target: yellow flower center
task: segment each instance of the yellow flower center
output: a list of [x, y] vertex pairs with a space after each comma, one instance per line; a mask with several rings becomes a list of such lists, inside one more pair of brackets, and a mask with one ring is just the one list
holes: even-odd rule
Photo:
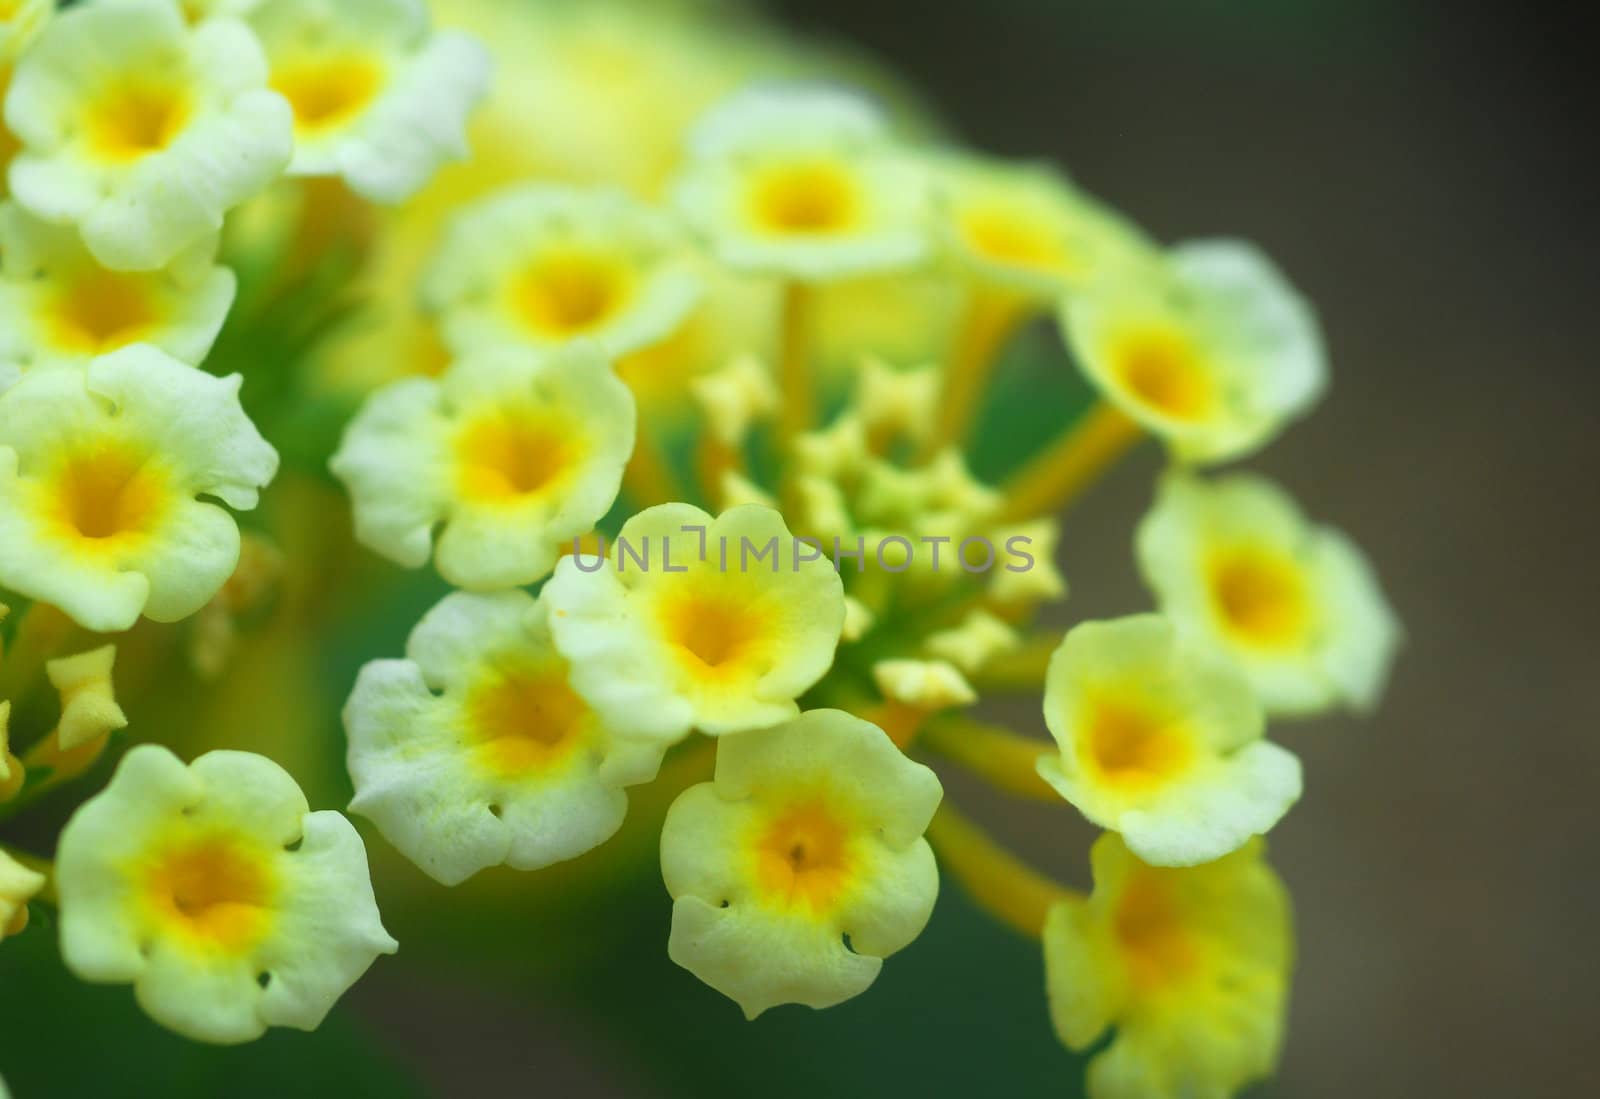
[[857, 183], [844, 167], [832, 161], [818, 160], [787, 164], [766, 169], [755, 180], [750, 197], [750, 219], [759, 230], [779, 236], [822, 236], [842, 234], [857, 226], [862, 216], [862, 203]]
[[968, 211], [958, 220], [961, 235], [971, 249], [983, 257], [1002, 264], [1054, 272], [1066, 266], [1067, 257], [1057, 237], [1044, 224], [1024, 218], [1009, 210], [992, 207], [978, 207]]
[[751, 655], [756, 652], [764, 635], [762, 618], [757, 608], [732, 594], [697, 591], [664, 600], [662, 607], [663, 634], [670, 645], [675, 646], [685, 667], [698, 678], [724, 679], [739, 673]]
[[1123, 888], [1114, 913], [1113, 924], [1126, 969], [1135, 989], [1145, 994], [1179, 983], [1196, 971], [1200, 958], [1199, 946], [1187, 927], [1180, 901], [1165, 878], [1172, 872], [1150, 869], [1135, 871]]
[[88, 447], [69, 456], [57, 472], [52, 486], [57, 521], [71, 540], [104, 549], [117, 548], [154, 531], [168, 509], [172, 485], [154, 461], [131, 448], [114, 443]]
[[520, 668], [495, 676], [472, 694], [466, 710], [469, 735], [474, 741], [476, 758], [491, 772], [509, 778], [543, 770], [566, 757], [579, 741], [590, 716], [587, 705], [569, 688], [565, 668], [556, 662], [546, 666]]
[[1216, 398], [1214, 382], [1193, 346], [1183, 337], [1173, 333], [1150, 332], [1125, 340], [1116, 352], [1116, 370], [1126, 388], [1140, 401], [1155, 411], [1175, 420], [1192, 421], [1201, 419], [1210, 413]]
[[68, 282], [52, 304], [50, 318], [52, 339], [62, 349], [89, 354], [99, 354], [136, 342], [145, 337], [161, 318], [144, 279], [138, 276], [96, 269], [84, 276]]
[[586, 252], [572, 251], [544, 256], [532, 264], [513, 282], [512, 299], [516, 315], [538, 336], [563, 338], [594, 330], [616, 317], [628, 304], [634, 293], [634, 275], [618, 257]]
[[1254, 550], [1247, 550], [1225, 555], [1214, 562], [1210, 571], [1210, 587], [1216, 607], [1229, 630], [1243, 643], [1266, 647], [1290, 645], [1304, 637], [1311, 615], [1305, 578], [1295, 562], [1282, 555]]
[[265, 854], [231, 837], [213, 836], [185, 840], [152, 862], [144, 878], [145, 894], [158, 919], [192, 944], [231, 953], [243, 952], [260, 940], [270, 926], [271, 914], [268, 908], [276, 891], [273, 870]]
[[280, 64], [271, 73], [270, 85], [288, 101], [293, 112], [296, 130], [303, 135], [314, 135], [335, 129], [351, 121], [367, 108], [376, 97], [383, 82], [383, 69], [374, 59], [361, 54], [353, 53], [321, 57]]
[[191, 95], [177, 80], [153, 78], [131, 78], [108, 86], [90, 105], [84, 128], [91, 148], [102, 159], [118, 162], [129, 162], [163, 150], [172, 144], [187, 125], [192, 113]]
[[815, 913], [834, 908], [850, 882], [855, 861], [848, 828], [822, 799], [813, 799], [792, 804], [764, 823], [754, 843], [755, 881], [765, 900], [785, 908], [803, 907]]
[[1128, 792], [1137, 792], [1167, 782], [1186, 768], [1193, 758], [1194, 750], [1190, 737], [1173, 718], [1146, 708], [1120, 701], [1104, 699], [1092, 705], [1082, 749], [1086, 762], [1105, 783]]
[[458, 488], [464, 500], [481, 503], [514, 503], [532, 500], [551, 490], [573, 467], [577, 457], [571, 435], [541, 413], [498, 409], [468, 422], [457, 438]]

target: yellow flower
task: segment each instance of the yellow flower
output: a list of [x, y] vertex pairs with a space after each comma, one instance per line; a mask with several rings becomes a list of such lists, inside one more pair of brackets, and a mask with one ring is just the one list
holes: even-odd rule
[[453, 886], [484, 867], [502, 864], [529, 871], [584, 853], [608, 839], [622, 823], [629, 803], [624, 787], [653, 779], [667, 744], [622, 736], [603, 725], [570, 686], [568, 667], [551, 642], [544, 606], [522, 590], [489, 594], [453, 593], [429, 612], [410, 635], [406, 660], [379, 660], [364, 666], [345, 710], [349, 769], [356, 789], [350, 810], [372, 819], [399, 850], [437, 880]]
[[199, 240], [163, 267], [149, 271], [123, 272], [107, 269], [94, 259], [73, 229], [40, 221], [13, 203], [5, 203], [0, 212], [0, 390], [28, 369], [76, 364], [135, 343], [149, 344], [184, 362], [198, 366], [210, 350], [234, 300], [236, 282], [233, 272], [214, 263], [218, 241], [213, 233]]
[[1038, 774], [1095, 824], [1121, 833], [1131, 849], [1148, 863], [1167, 866], [1193, 865], [1221, 857], [1271, 828], [1301, 795], [1301, 768], [1296, 756], [1263, 739], [1263, 713], [1247, 681], [1226, 656], [1208, 646], [1184, 638], [1164, 617], [1141, 615], [1105, 622], [1089, 622], [1070, 630], [1049, 663], [1044, 700], [1045, 720], [1060, 752], [1039, 759]]
[[1327, 378], [1321, 335], [1311, 309], [1264, 254], [1249, 244], [1232, 241], [1199, 241], [1178, 246], [1169, 253], [1165, 265], [1097, 284], [1069, 297], [1061, 315], [1075, 358], [1090, 380], [1125, 413], [1165, 441], [1179, 460], [1216, 463], [1255, 451], [1320, 397]]
[[924, 261], [929, 251], [924, 214], [924, 188], [920, 169], [889, 145], [884, 122], [871, 104], [854, 94], [817, 87], [760, 88], [742, 93], [710, 111], [690, 137], [690, 157], [674, 191], [678, 204], [721, 261], [734, 269], [813, 282], [908, 269]]
[[47, 221], [77, 225], [90, 252], [104, 265], [121, 271], [160, 268], [222, 224], [225, 212], [266, 187], [289, 163], [292, 144], [290, 110], [282, 98], [266, 88], [266, 65], [259, 46], [247, 27], [231, 19], [210, 20], [190, 29], [174, 0], [125, 0], [73, 6], [51, 21], [18, 64], [5, 104], [6, 122], [23, 147], [9, 171], [13, 194], [29, 212]]
[[545, 592], [557, 647], [572, 666], [571, 683], [608, 725], [635, 735], [674, 740], [696, 727], [712, 736], [770, 725], [796, 716], [796, 701], [831, 665], [846, 615], [841, 582], [829, 559], [813, 547], [796, 543], [778, 511], [754, 505], [733, 508], [714, 518], [689, 504], [673, 503], [646, 509], [625, 523], [607, 561], [575, 556], [563, 558]]
[[240, 537], [233, 518], [221, 507], [196, 497], [212, 497], [237, 510], [249, 510], [277, 470], [277, 453], [261, 437], [238, 404], [239, 375], [216, 379], [147, 346], [134, 345], [93, 361], [87, 368], [32, 372], [0, 396], [0, 545], [0, 585], [60, 607], [84, 627], [101, 632], [126, 629], [142, 614], [159, 622], [177, 621], [197, 611], [219, 591], [238, 561]]
[[897, 368], [874, 356], [868, 356], [861, 363], [852, 403], [869, 435], [875, 440], [906, 440], [921, 442], [932, 427], [942, 385], [939, 368], [929, 366], [907, 369]]
[[1363, 553], [1338, 531], [1310, 524], [1289, 496], [1274, 484], [1255, 476], [1236, 475], [1209, 484], [1194, 478], [1173, 476], [1164, 483], [1155, 506], [1140, 525], [1137, 542], [1140, 567], [1162, 610], [1177, 626], [1225, 649], [1244, 670], [1270, 713], [1310, 714], [1343, 704], [1365, 711], [1377, 705], [1402, 632]]
[[718, 745], [715, 780], [689, 788], [673, 804], [662, 829], [662, 874], [674, 901], [669, 953], [674, 961], [738, 1003], [749, 1019], [785, 1002], [827, 1008], [861, 993], [875, 980], [884, 958], [911, 943], [926, 925], [938, 893], [938, 873], [923, 833], [943, 795], [934, 772], [906, 758], [880, 728], [840, 711], [817, 709], [779, 726], [725, 738]]
[[1161, 869], [1142, 863], [1114, 833], [1101, 836], [1091, 852], [1095, 888], [1091, 898], [1062, 901], [1050, 910], [1043, 935], [1048, 997], [1053, 1021], [1062, 1042], [1077, 1052], [1094, 1047], [1110, 1027], [1116, 1035], [1090, 1062], [1086, 1086], [1090, 1099], [1184, 1099], [1196, 1096], [1228, 1096], [1273, 1072], [1283, 1038], [1293, 947], [1290, 906], [1286, 890], [1263, 858], [1264, 844], [1258, 840], [1216, 862], [1187, 869]]
[[81, 654], [49, 661], [46, 666], [47, 678], [60, 695], [61, 713], [56, 733], [58, 750], [69, 751], [127, 726], [127, 719], [116, 699], [112, 679], [112, 671], [116, 653], [115, 645], [107, 645]]
[[46, 884], [45, 876], [21, 864], [4, 851], [0, 849], [0, 941], [23, 930], [28, 922], [28, 902]]
[[285, 97], [294, 112], [295, 146], [290, 175], [341, 177], [356, 193], [375, 201], [392, 203], [404, 200], [424, 186], [443, 162], [467, 157], [467, 119], [488, 91], [489, 57], [477, 40], [460, 32], [432, 32], [425, 0], [267, 0], [253, 9], [249, 19], [267, 54], [271, 87]]
[[107, 787], [79, 808], [61, 833], [57, 859], [62, 959], [84, 981], [133, 984], [138, 1003], [154, 1020], [194, 1040], [233, 1044], [258, 1038], [270, 1025], [315, 1029], [340, 995], [362, 975], [379, 954], [393, 953], [397, 945], [380, 924], [361, 839], [349, 821], [334, 811], [311, 812], [296, 782], [275, 763], [256, 754], [233, 751], [210, 751], [187, 766], [163, 746], [144, 744], [127, 752]]
[[933, 162], [934, 217], [943, 234], [946, 250], [963, 273], [980, 284], [1014, 294], [1023, 299], [1053, 302], [1067, 291], [1087, 285], [1148, 261], [1154, 249], [1131, 223], [1070, 186], [1052, 166], [1029, 164], [1007, 164], [969, 155], [946, 155]]
[[460, 355], [500, 345], [559, 346], [581, 336], [595, 340], [613, 357], [662, 342], [685, 320], [700, 290], [686, 242], [670, 218], [618, 192], [528, 183], [465, 208], [454, 221], [422, 284], [424, 302], [438, 317], [446, 344]]
[[530, 584], [550, 571], [562, 546], [590, 530], [614, 502], [634, 440], [634, 401], [595, 346], [585, 341], [547, 356], [515, 347], [483, 352], [459, 361], [440, 378], [396, 382], [374, 394], [350, 424], [330, 466], [353, 496], [357, 537], [366, 545], [408, 568], [422, 566], [434, 550], [434, 528], [439, 527], [436, 562], [441, 574], [455, 586], [483, 590]]

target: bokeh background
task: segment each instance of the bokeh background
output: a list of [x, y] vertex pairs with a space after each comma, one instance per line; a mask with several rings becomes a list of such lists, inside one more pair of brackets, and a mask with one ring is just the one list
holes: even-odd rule
[[[1273, 859], [1297, 901], [1300, 955], [1283, 1069], [1259, 1096], [1600, 1095], [1593, 1040], [1600, 1025], [1600, 836], [1593, 789], [1600, 778], [1600, 528], [1594, 515], [1600, 466], [1600, 387], [1593, 350], [1597, 291], [1585, 39], [1553, 10], [1392, 0], [992, 0], [984, 5], [887, 0], [789, 0], [771, 9], [793, 32], [865, 46], [920, 87], [958, 135], [993, 153], [1053, 158], [1164, 240], [1233, 233], [1262, 242], [1322, 311], [1336, 376], [1326, 404], [1251, 464], [1290, 485], [1312, 514], [1345, 527], [1373, 556], [1410, 634], [1390, 692], [1374, 720], [1323, 719], [1278, 733], [1306, 761], [1308, 795], [1272, 836]], [[376, 966], [317, 1035], [275, 1033], [245, 1050], [207, 1051], [168, 1036], [138, 1015], [127, 992], [62, 981], [49, 927], [37, 926], [0, 953], [0, 1066], [18, 1095], [591, 1095], [595, 1096], [1076, 1095], [1082, 1072], [1048, 1030], [1037, 946], [987, 921], [948, 882], [927, 934], [889, 964], [871, 994], [826, 1013], [781, 1009], [752, 1024], [665, 958], [669, 903], [649, 863], [657, 805], [644, 804], [604, 870], [495, 875], [447, 892], [377, 849], [386, 918], [406, 949]], [[1159, 459], [1146, 447], [1092, 492], [1070, 516], [1062, 556], [1074, 589], [1061, 621], [1126, 613], [1149, 604], [1134, 575], [1129, 543]], [[438, 591], [412, 583], [346, 637], [281, 637], [251, 652], [261, 668], [318, 645], [321, 700], [178, 698], [216, 726], [218, 743], [238, 743], [237, 707], [260, 702], [285, 733], [337, 736], [331, 717], [360, 660], [388, 652]], [[1003, 803], [955, 780], [950, 794], [1041, 865], [1082, 884], [1089, 830], [1062, 812]], [[318, 585], [300, 601], [335, 600], [349, 562], [331, 549]]]

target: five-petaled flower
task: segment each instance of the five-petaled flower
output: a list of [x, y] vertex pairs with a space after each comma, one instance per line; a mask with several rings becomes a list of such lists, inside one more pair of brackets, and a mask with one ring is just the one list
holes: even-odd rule
[[661, 837], [662, 872], [674, 901], [669, 953], [673, 960], [738, 1003], [749, 1019], [785, 1002], [826, 1008], [859, 994], [875, 980], [884, 958], [910, 944], [927, 924], [938, 892], [938, 873], [924, 831], [942, 797], [941, 783], [929, 769], [906, 758], [880, 728], [841, 711], [813, 710], [783, 725], [720, 739], [714, 780], [685, 790], [670, 809]]
[[349, 821], [333, 810], [312, 812], [295, 781], [272, 761], [248, 752], [212, 751], [186, 765], [164, 747], [145, 744], [126, 753], [107, 788], [80, 807], [62, 832], [57, 859], [63, 960], [74, 973], [91, 982], [132, 983], [140, 1006], [158, 1022], [191, 1038], [222, 1044], [253, 1040], [271, 1025], [315, 1029], [341, 994], [382, 954], [395, 952], [396, 944], [379, 922], [362, 841]]

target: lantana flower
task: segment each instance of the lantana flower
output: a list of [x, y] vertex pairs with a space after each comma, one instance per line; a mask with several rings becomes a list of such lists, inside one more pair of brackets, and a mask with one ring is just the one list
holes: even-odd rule
[[464, 209], [450, 225], [443, 246], [424, 277], [424, 304], [437, 315], [446, 344], [459, 354], [499, 345], [559, 346], [579, 337], [592, 338], [614, 357], [661, 342], [683, 323], [700, 292], [686, 241], [671, 218], [618, 192], [538, 184], [516, 186]]
[[562, 560], [545, 591], [557, 648], [572, 666], [572, 685], [610, 726], [638, 735], [674, 740], [695, 728], [713, 736], [776, 724], [798, 714], [796, 699], [820, 679], [832, 663], [845, 618], [842, 584], [830, 561], [812, 547], [798, 546], [778, 511], [755, 504], [731, 508], [715, 518], [688, 504], [672, 503], [646, 509], [625, 522], [607, 560], [575, 554]]
[[1301, 767], [1295, 755], [1263, 739], [1264, 715], [1247, 679], [1222, 652], [1182, 636], [1167, 619], [1157, 615], [1138, 615], [1111, 621], [1083, 623], [1069, 632], [1050, 660], [1044, 698], [1044, 719], [1060, 750], [1038, 760], [1038, 774], [1096, 825], [1121, 833], [1132, 850], [1148, 863], [1170, 866], [1193, 865], [1221, 857], [1273, 827], [1301, 794]]
[[198, 365], [210, 350], [234, 300], [236, 280], [232, 271], [215, 263], [217, 236], [210, 233], [163, 266], [149, 271], [125, 272], [108, 269], [95, 260], [73, 228], [39, 221], [13, 202], [0, 207], [0, 390], [29, 369], [76, 364], [135, 343], [147, 343], [186, 363]]
[[1264, 844], [1258, 840], [1216, 862], [1185, 869], [1156, 868], [1139, 860], [1115, 834], [1105, 834], [1090, 852], [1095, 886], [1091, 898], [1061, 901], [1049, 913], [1043, 934], [1048, 996], [1053, 1023], [1063, 1043], [1077, 1052], [1095, 1048], [1109, 1028], [1115, 1036], [1088, 1064], [1087, 1093], [1090, 1099], [1184, 1099], [1195, 1096], [1230, 1096], [1273, 1071], [1283, 1039], [1293, 946], [1290, 905], [1285, 887], [1263, 859]]
[[226, 212], [267, 186], [289, 163], [293, 143], [288, 103], [266, 87], [267, 64], [253, 33], [235, 19], [213, 19], [190, 28], [175, 0], [126, 0], [73, 6], [51, 22], [19, 62], [5, 104], [6, 122], [23, 147], [9, 171], [13, 195], [31, 213], [47, 221], [75, 224], [98, 262], [119, 271], [159, 269], [221, 225]]
[[54, 12], [56, 0], [0, 0], [0, 69], [5, 66], [22, 52]]
[[957, 266], [979, 284], [1027, 300], [1054, 301], [1071, 289], [1093, 283], [1144, 261], [1154, 250], [1134, 225], [1074, 188], [1050, 166], [1001, 164], [975, 157], [949, 155], [933, 162], [934, 222], [942, 229], [946, 250]]
[[1311, 309], [1266, 256], [1250, 244], [1216, 239], [1182, 244], [1169, 251], [1163, 268], [1139, 268], [1135, 277], [1105, 279], [1068, 298], [1062, 314], [1067, 336], [1080, 368], [1111, 402], [1166, 443], [1180, 460], [1205, 464], [1236, 458], [1259, 448], [1294, 418], [1305, 413], [1320, 396], [1326, 382], [1325, 354], [1319, 329]]
[[837, 710], [815, 710], [779, 726], [720, 740], [714, 781], [690, 787], [671, 806], [661, 836], [662, 872], [674, 901], [669, 953], [673, 960], [737, 1003], [749, 1019], [785, 1002], [825, 1008], [860, 994], [876, 979], [884, 958], [913, 942], [931, 916], [938, 890], [938, 869], [923, 833], [943, 795], [934, 772], [908, 759], [879, 727]]
[[924, 260], [929, 251], [922, 169], [889, 144], [886, 124], [873, 105], [852, 93], [822, 88], [766, 87], [743, 92], [710, 111], [690, 136], [688, 160], [675, 190], [676, 202], [722, 262], [736, 269], [809, 283], [910, 268]]
[[265, 0], [250, 13], [250, 22], [267, 53], [271, 86], [287, 100], [294, 113], [295, 146], [290, 175], [340, 177], [358, 194], [378, 202], [397, 203], [418, 191], [444, 162], [467, 156], [467, 117], [488, 92], [488, 52], [473, 38], [457, 31], [432, 32], [425, 0]]
[[124, 755], [108, 787], [79, 808], [61, 833], [57, 858], [62, 954], [67, 967], [85, 981], [132, 984], [140, 1006], [159, 1023], [191, 1038], [218, 1043], [249, 1042], [273, 1025], [315, 1030], [340, 995], [362, 975], [379, 954], [393, 953], [397, 945], [381, 925], [361, 839], [349, 821], [333, 810], [312, 812], [295, 781], [275, 763], [257, 754], [233, 751], [211, 751], [186, 765], [164, 747], [144, 743]]
[[28, 901], [42, 889], [46, 882], [45, 876], [19, 862], [4, 850], [0, 850], [0, 941], [24, 929], [28, 921]]
[[95, 360], [86, 368], [28, 373], [0, 398], [0, 585], [58, 606], [85, 627], [98, 631], [126, 630], [140, 616], [171, 623], [194, 613], [216, 594], [236, 566], [240, 550], [240, 532], [226, 509], [196, 497], [212, 497], [237, 510], [249, 510], [277, 470], [278, 455], [256, 430], [239, 405], [240, 376], [217, 379], [145, 345], [134, 345]]
[[433, 877], [452, 886], [487, 866], [503, 864], [529, 871], [584, 853], [608, 839], [621, 826], [629, 803], [624, 787], [653, 779], [667, 744], [623, 736], [604, 725], [570, 686], [568, 666], [552, 645], [544, 606], [523, 591], [488, 594], [453, 593], [431, 610], [409, 636], [406, 660], [379, 660], [364, 666], [345, 710], [349, 768], [356, 791], [350, 810], [374, 820], [390, 843]]
[[1178, 626], [1224, 648], [1247, 674], [1270, 713], [1310, 714], [1343, 704], [1366, 712], [1377, 704], [1402, 633], [1364, 554], [1339, 531], [1310, 524], [1287, 493], [1267, 480], [1252, 475], [1237, 475], [1209, 483], [1190, 477], [1171, 477], [1163, 484], [1157, 502], [1138, 528], [1139, 565], [1163, 612]]
[[562, 546], [588, 531], [612, 507], [634, 442], [635, 405], [595, 345], [586, 342], [546, 355], [509, 347], [475, 354], [455, 364], [441, 378], [397, 381], [373, 395], [350, 424], [330, 467], [348, 486], [354, 501], [356, 534], [363, 543], [402, 565], [419, 568], [434, 551], [434, 528], [439, 527], [436, 561], [440, 574], [457, 587], [485, 590], [528, 584], [549, 573]]

